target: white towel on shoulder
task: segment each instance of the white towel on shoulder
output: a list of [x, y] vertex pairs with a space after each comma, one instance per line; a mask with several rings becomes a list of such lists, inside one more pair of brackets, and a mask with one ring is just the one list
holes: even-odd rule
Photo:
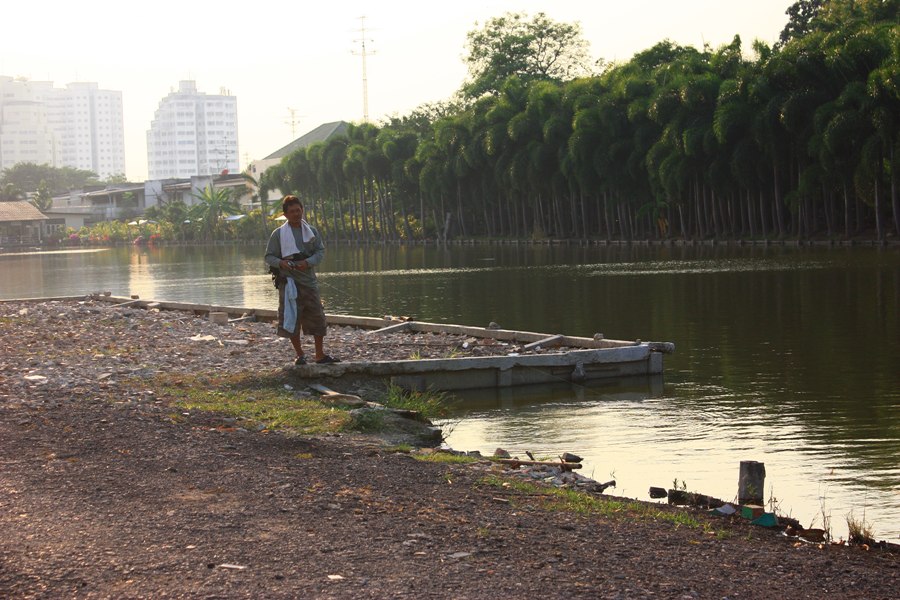
[[[300, 253], [295, 240], [290, 223], [286, 221], [279, 229], [280, 240], [282, 259]], [[301, 220], [302, 239], [304, 243], [308, 243], [314, 236], [312, 229], [306, 221]]]

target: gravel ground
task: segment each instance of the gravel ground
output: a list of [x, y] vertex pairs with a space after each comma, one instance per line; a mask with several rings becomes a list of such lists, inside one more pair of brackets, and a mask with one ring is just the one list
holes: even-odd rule
[[[103, 302], [0, 302], [0, 598], [250, 598], [820, 598], [896, 598], [900, 583], [900, 557], [880, 551], [803, 543], [746, 523], [647, 504], [644, 513], [622, 504], [622, 510], [559, 510], [544, 493], [494, 485], [493, 478], [505, 475], [489, 464], [455, 465], [423, 462], [392, 450], [376, 439], [354, 434], [306, 436], [243, 429], [217, 414], [192, 412], [174, 421], [168, 398], [153, 385], [156, 375], [178, 373], [288, 372], [292, 353], [288, 343], [275, 338], [272, 324], [250, 323], [218, 326], [185, 313], [111, 307]], [[347, 360], [448, 356], [462, 341], [449, 336], [399, 334], [373, 342], [352, 328], [333, 328], [328, 336], [328, 352]]]

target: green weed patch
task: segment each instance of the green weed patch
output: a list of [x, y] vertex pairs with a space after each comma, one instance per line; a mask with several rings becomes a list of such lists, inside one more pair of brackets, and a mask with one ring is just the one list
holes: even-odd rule
[[261, 425], [268, 429], [286, 429], [306, 434], [335, 432], [347, 429], [352, 420], [348, 412], [323, 405], [314, 399], [297, 398], [291, 390], [285, 388], [281, 377], [240, 374], [220, 377], [213, 381], [207, 376], [161, 376], [156, 379], [161, 393], [171, 398], [174, 404], [182, 410], [194, 410], [214, 412], [243, 420], [252, 424]]
[[416, 391], [406, 390], [396, 385], [391, 384], [379, 402], [386, 407], [399, 409], [412, 410], [419, 412], [422, 416], [428, 419], [442, 418], [448, 414], [450, 401], [445, 393], [430, 390], [426, 391]]
[[444, 464], [468, 464], [477, 462], [477, 458], [461, 455], [457, 455], [446, 452], [432, 452], [434, 453], [422, 454], [414, 454], [413, 456], [415, 459], [420, 461]]
[[687, 512], [662, 510], [651, 504], [625, 501], [598, 496], [573, 489], [545, 487], [526, 481], [490, 475], [481, 479], [479, 483], [482, 485], [501, 488], [514, 492], [519, 495], [533, 497], [540, 508], [550, 511], [562, 511], [590, 515], [599, 515], [611, 517], [639, 518], [670, 522], [678, 526], [703, 529], [708, 527]]

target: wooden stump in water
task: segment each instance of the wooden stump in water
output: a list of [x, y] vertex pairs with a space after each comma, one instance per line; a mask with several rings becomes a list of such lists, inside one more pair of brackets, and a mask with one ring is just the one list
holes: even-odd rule
[[764, 505], [764, 498], [765, 468], [764, 463], [755, 461], [741, 461], [740, 466], [739, 479], [738, 500], [739, 504]]

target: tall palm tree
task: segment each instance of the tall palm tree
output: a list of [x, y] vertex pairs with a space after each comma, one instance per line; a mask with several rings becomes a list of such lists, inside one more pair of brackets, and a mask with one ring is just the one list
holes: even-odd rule
[[245, 183], [246, 188], [250, 196], [252, 202], [259, 200], [260, 204], [260, 210], [262, 231], [263, 239], [268, 239], [270, 232], [268, 226], [268, 190], [260, 190], [260, 181], [254, 177], [248, 171], [240, 174]]

